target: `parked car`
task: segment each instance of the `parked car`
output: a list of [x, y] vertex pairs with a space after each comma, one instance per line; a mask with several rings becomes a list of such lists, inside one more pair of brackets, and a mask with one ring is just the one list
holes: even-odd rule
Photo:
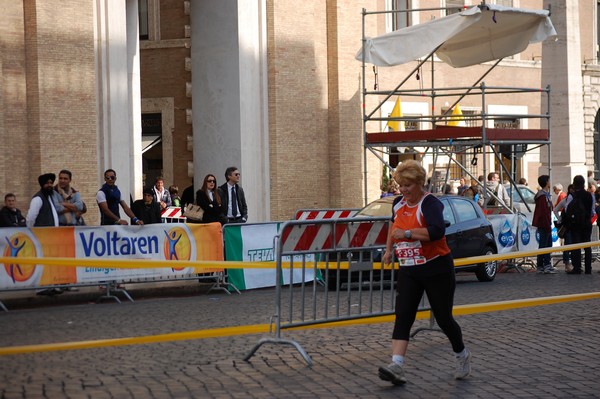
[[[454, 259], [486, 255], [497, 254], [497, 249], [492, 226], [477, 203], [470, 199], [462, 196], [435, 194], [444, 205], [443, 217], [446, 222], [446, 240]], [[391, 217], [392, 211], [392, 204], [396, 196], [389, 196], [373, 201], [358, 212], [354, 217]], [[457, 272], [475, 272], [479, 281], [486, 282], [494, 280], [497, 270], [497, 261], [455, 267]], [[352, 252], [352, 260], [369, 260], [380, 261], [382, 256], [382, 248], [375, 251], [364, 251], [358, 253]], [[329, 268], [327, 276], [327, 283], [330, 288], [337, 287], [337, 268]], [[346, 270], [340, 270], [340, 283], [346, 283], [348, 279]], [[351, 281], [355, 280], [359, 276], [353, 276]], [[346, 255], [344, 260], [348, 260]]]
[[525, 185], [516, 185], [518, 190], [512, 190], [511, 186], [505, 183], [504, 187], [506, 188], [507, 192], [512, 199], [515, 210], [527, 216], [532, 216], [535, 208], [535, 198], [536, 192], [527, 186]]

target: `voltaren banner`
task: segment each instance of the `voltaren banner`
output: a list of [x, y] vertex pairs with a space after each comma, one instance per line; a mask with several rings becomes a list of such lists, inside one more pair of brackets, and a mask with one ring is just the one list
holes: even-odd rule
[[[223, 250], [222, 231], [219, 223], [205, 224], [157, 224], [141, 226], [56, 227], [32, 228], [0, 228], [0, 250], [3, 256], [16, 258], [14, 263], [2, 265], [0, 269], [0, 289], [23, 287], [35, 287], [62, 284], [91, 283], [110, 280], [121, 281], [133, 281], [143, 279], [165, 279], [223, 270], [222, 269], [191, 267], [172, 267], [141, 269], [118, 269], [111, 266], [111, 260], [140, 259], [164, 260], [166, 267], [172, 260], [223, 260]], [[82, 259], [98, 258], [106, 260], [106, 267], [84, 267], [29, 265], [18, 263], [18, 257], [64, 257]]]

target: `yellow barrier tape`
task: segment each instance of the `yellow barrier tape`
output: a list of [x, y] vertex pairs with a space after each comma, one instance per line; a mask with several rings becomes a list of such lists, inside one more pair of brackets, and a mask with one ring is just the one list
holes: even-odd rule
[[[202, 260], [200, 261], [140, 259], [89, 258], [45, 257], [41, 258], [33, 257], [0, 257], [0, 263], [38, 264], [47, 266], [96, 267], [104, 267], [128, 269], [159, 268], [186, 267], [215, 268], [242, 269], [276, 269], [276, 262], [272, 261], [263, 262], [221, 261]], [[547, 248], [529, 251], [522, 251], [455, 259], [455, 266], [461, 266], [482, 263], [486, 262], [537, 256], [537, 255], [585, 248], [595, 246], [600, 246], [600, 241], [566, 245], [564, 246]], [[337, 267], [337, 262], [316, 262], [317, 269], [325, 269], [326, 265]], [[373, 262], [373, 268], [376, 270], [381, 269], [381, 262]], [[340, 262], [340, 269], [348, 269], [348, 262]], [[307, 268], [312, 268], [315, 262], [308, 260], [305, 264]], [[290, 268], [292, 264], [290, 262], [282, 263], [283, 268]], [[297, 268], [302, 267], [302, 262], [294, 262], [293, 266]], [[392, 265], [386, 265], [383, 269], [388, 270], [392, 269]]]
[[[0, 356], [15, 355], [20, 354], [94, 348], [114, 346], [133, 345], [175, 341], [186, 340], [214, 338], [237, 335], [265, 333], [269, 332], [269, 324], [262, 324], [201, 330], [135, 337], [72, 342], [5, 347], [0, 348]], [[478, 304], [460, 305], [454, 307], [453, 311], [454, 315], [464, 315], [491, 312], [537, 306], [600, 298], [600, 291], [587, 293], [504, 301]], [[367, 317], [359, 319], [329, 322], [306, 326], [293, 327], [285, 330], [295, 330], [318, 329], [349, 326], [354, 325], [375, 324], [393, 322], [395, 315], [385, 315], [387, 316]], [[426, 319], [430, 317], [430, 311], [419, 311], [416, 319]]]

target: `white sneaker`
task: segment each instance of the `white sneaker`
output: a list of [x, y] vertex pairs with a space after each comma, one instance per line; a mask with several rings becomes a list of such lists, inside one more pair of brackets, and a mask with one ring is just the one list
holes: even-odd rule
[[456, 361], [457, 361], [455, 373], [454, 377], [458, 380], [462, 380], [463, 379], [470, 375], [471, 371], [470, 361], [471, 355], [470, 350], [466, 349], [467, 353], [465, 357], [456, 357]]
[[393, 362], [387, 366], [381, 367], [379, 369], [379, 378], [385, 381], [389, 381], [396, 385], [404, 385], [407, 381], [404, 372], [403, 368], [398, 364]]
[[557, 274], [557, 270], [551, 265], [547, 265], [543, 270], [544, 274]]

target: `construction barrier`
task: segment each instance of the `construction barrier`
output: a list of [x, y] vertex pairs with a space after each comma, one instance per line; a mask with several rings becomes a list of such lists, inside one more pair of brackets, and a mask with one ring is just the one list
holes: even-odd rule
[[161, 211], [161, 219], [162, 223], [185, 223], [187, 219], [183, 214], [183, 207], [168, 207]]
[[360, 209], [356, 208], [351, 208], [347, 209], [301, 209], [295, 212], [294, 220], [314, 220], [329, 219], [350, 218], [354, 216]]

